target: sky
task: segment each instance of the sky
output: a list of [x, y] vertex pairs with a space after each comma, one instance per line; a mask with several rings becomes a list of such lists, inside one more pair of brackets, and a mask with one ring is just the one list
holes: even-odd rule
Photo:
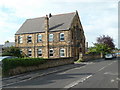
[[20, 27], [25, 21], [26, 19], [40, 17], [45, 16], [45, 15], [50, 13], [53, 15], [65, 13], [75, 12], [77, 10], [79, 14], [80, 18], [84, 31], [86, 38], [87, 43], [88, 41], [89, 46], [93, 46], [93, 42], [94, 44], [96, 42], [96, 38], [102, 35], [108, 35], [114, 39], [114, 44], [115, 42], [116, 47], [118, 47], [118, 0], [1, 0], [0, 3], [0, 44], [4, 44], [4, 42], [8, 40], [13, 43], [15, 34]]

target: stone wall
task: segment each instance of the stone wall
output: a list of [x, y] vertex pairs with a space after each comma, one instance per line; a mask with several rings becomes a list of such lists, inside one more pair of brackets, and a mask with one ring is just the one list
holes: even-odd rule
[[88, 61], [91, 60], [100, 59], [101, 57], [101, 55], [99, 54], [94, 55], [92, 54], [84, 54], [82, 57], [83, 62], [84, 61]]
[[47, 59], [47, 62], [43, 64], [41, 64], [37, 66], [21, 67], [18, 67], [10, 70], [9, 73], [9, 75], [15, 75], [23, 73], [32, 71], [36, 70], [45, 69], [53, 67], [67, 64], [71, 64], [74, 63], [74, 58], [70, 57], [68, 58], [57, 58], [51, 59]]

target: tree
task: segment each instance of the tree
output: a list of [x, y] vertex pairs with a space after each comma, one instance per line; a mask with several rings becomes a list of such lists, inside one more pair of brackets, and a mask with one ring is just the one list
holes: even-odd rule
[[93, 53], [97, 53], [101, 54], [101, 57], [104, 57], [102, 56], [108, 53], [110, 53], [110, 49], [107, 45], [103, 44], [100, 44], [96, 43], [95, 42], [94, 47], [89, 48], [89, 52]]
[[114, 46], [113, 39], [109, 36], [108, 35], [106, 36], [104, 35], [97, 38], [97, 43], [93, 43], [94, 45], [94, 47], [89, 48], [89, 52], [96, 53], [100, 53], [102, 58], [105, 54], [112, 52], [113, 49], [115, 49], [115, 44]]
[[96, 47], [94, 46], [95, 47], [90, 47], [89, 50], [90, 53], [92, 53], [96, 52]]
[[2, 56], [13, 56], [22, 57], [21, 52], [20, 54], [20, 49], [16, 47], [12, 46], [10, 47], [8, 47], [3, 49], [3, 53]]
[[105, 44], [95, 44], [96, 50], [97, 53], [101, 53], [102, 57], [104, 54], [110, 53], [111, 52], [111, 48], [107, 47], [109, 46]]
[[115, 44], [113, 42], [113, 38], [111, 38], [111, 37], [107, 35], [107, 36], [104, 35], [97, 38], [97, 44], [104, 44], [108, 46], [111, 50], [115, 48]]
[[5, 43], [9, 43], [8, 39], [6, 42], [5, 40]]

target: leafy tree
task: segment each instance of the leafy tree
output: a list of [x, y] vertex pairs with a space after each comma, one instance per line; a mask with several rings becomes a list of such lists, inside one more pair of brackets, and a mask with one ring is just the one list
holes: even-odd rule
[[113, 44], [113, 40], [110, 36], [106, 35], [108, 36], [102, 35], [104, 36], [97, 37], [97, 43], [93, 43], [94, 45], [94, 46], [89, 48], [89, 52], [87, 53], [94, 53], [92, 54], [97, 53], [101, 54], [101, 56], [102, 58], [105, 54], [113, 52], [111, 51], [116, 49], [114, 43]]
[[89, 48], [89, 50], [90, 52], [101, 53], [105, 54], [110, 52], [110, 49], [107, 45], [103, 44], [96, 44], [98, 43], [94, 44], [94, 47]]
[[8, 47], [3, 49], [3, 53], [2, 56], [13, 56], [22, 57], [21, 52], [20, 54], [20, 49], [16, 47], [12, 46], [10, 47]]
[[115, 48], [115, 44], [113, 42], [113, 38], [111, 38], [111, 37], [107, 35], [107, 36], [104, 35], [97, 38], [97, 43], [100, 44], [104, 44], [108, 46], [110, 49], [111, 47], [111, 50]]
[[112, 52], [113, 49], [115, 49], [115, 44], [114, 46], [113, 39], [109, 36], [108, 35], [106, 36], [104, 35], [97, 38], [97, 43], [93, 43], [94, 45], [94, 47], [89, 48], [89, 52], [90, 52], [94, 53], [92, 52], [97, 53], [101, 53], [101, 57], [105, 56], [103, 55], [111, 52]]
[[112, 49], [107, 46], [109, 45], [103, 44], [95, 44], [96, 50], [96, 52], [106, 54], [112, 52], [110, 50]]
[[9, 43], [8, 39], [6, 42], [5, 40], [5, 43]]
[[96, 52], [96, 47], [94, 46], [95, 47], [90, 47], [89, 49], [89, 53], [92, 53]]

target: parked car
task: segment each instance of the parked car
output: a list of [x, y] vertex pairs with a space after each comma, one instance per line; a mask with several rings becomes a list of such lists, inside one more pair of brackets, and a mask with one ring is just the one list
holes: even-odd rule
[[114, 59], [115, 58], [117, 57], [117, 54], [115, 53], [112, 54]]
[[11, 56], [0, 56], [0, 65], [2, 65], [2, 60], [8, 58], [17, 58], [19, 57]]
[[113, 54], [106, 54], [105, 57], [105, 59], [112, 59], [114, 57]]

